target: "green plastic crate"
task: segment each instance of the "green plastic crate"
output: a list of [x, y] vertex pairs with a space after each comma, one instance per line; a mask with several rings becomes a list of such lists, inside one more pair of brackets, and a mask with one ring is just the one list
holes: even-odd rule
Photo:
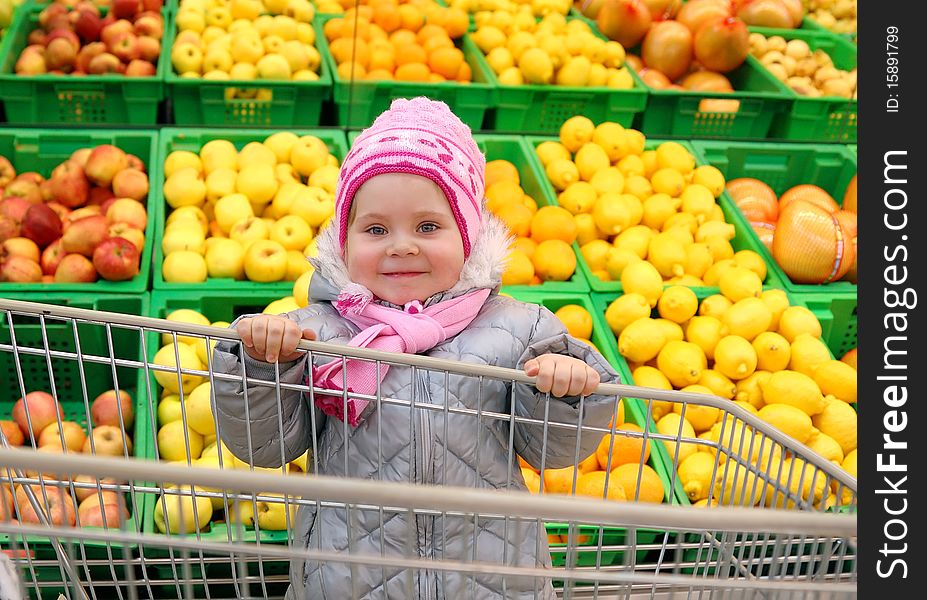
[[[55, 392], [66, 419], [78, 422], [86, 429], [89, 418], [90, 403], [100, 393], [116, 387], [129, 393], [134, 400], [135, 421], [131, 429], [134, 456], [138, 458], [152, 457], [151, 405], [142, 367], [116, 366], [114, 383], [113, 365], [52, 357], [51, 366], [54, 378]], [[22, 396], [17, 374], [17, 357], [26, 392], [40, 390], [51, 392], [47, 356], [7, 350], [0, 352], [0, 370], [7, 374], [0, 389], [2, 419], [9, 419], [14, 402]], [[35, 293], [4, 293], [3, 298], [34, 301], [68, 307], [143, 315], [149, 311], [149, 293], [131, 294], [48, 293], [37, 299]], [[105, 328], [100, 324], [78, 324], [76, 329], [82, 356], [113, 357], [118, 360], [141, 361], [141, 337], [138, 332], [119, 327], [111, 328], [112, 350], [111, 354]], [[30, 588], [33, 571], [37, 582], [61, 580], [56, 553], [46, 536], [26, 536], [27, 549], [22, 537], [1, 534], [0, 548], [7, 553], [27, 551], [35, 569], [23, 568], [24, 584], [34, 598], [35, 588]], [[48, 351], [76, 353], [74, 327], [71, 321], [62, 321], [46, 315], [45, 330]], [[84, 540], [80, 543], [62, 538], [63, 548], [72, 555], [92, 559], [125, 559], [123, 551], [99, 540]], [[23, 348], [44, 349], [42, 324], [38, 319], [13, 314], [15, 343]], [[126, 498], [131, 517], [123, 523], [123, 529], [132, 532], [141, 531], [141, 518], [144, 501], [141, 492]], [[112, 581], [115, 576], [125, 581], [124, 566], [115, 563], [116, 576], [107, 565], [90, 566], [92, 578], [101, 582]], [[0, 324], [0, 344], [12, 344], [12, 337], [5, 315]], [[137, 546], [132, 543], [119, 546], [131, 552]], [[24, 561], [26, 555], [16, 554]]]
[[[849, 143], [857, 140], [857, 100], [835, 97], [806, 97], [795, 92], [784, 83], [777, 80], [779, 86], [786, 95], [794, 98], [789, 111], [778, 114], [771, 128], [769, 137], [778, 139], [808, 141]], [[857, 49], [855, 45], [837, 35], [825, 31], [821, 32], [750, 27], [751, 33], [758, 33], [768, 37], [777, 35], [787, 40], [804, 40], [812, 50], [823, 50], [831, 57], [836, 68], [849, 71], [857, 67]], [[759, 68], [766, 70], [760, 63]]]
[[[245, 80], [227, 80], [213, 81], [200, 78], [182, 78], [169, 64], [164, 71], [165, 93], [170, 102], [173, 123], [184, 126], [275, 127], [315, 127], [321, 124], [323, 103], [330, 99], [332, 92], [332, 76], [329, 65], [323, 58], [318, 69], [319, 79], [315, 81]], [[178, 32], [172, 22], [170, 29], [165, 29], [164, 47], [169, 56]], [[252, 90], [252, 98], [226, 98], [227, 92], [230, 96], [235, 90]]]
[[487, 110], [496, 104], [495, 90], [490, 81], [490, 74], [484, 64], [479, 61], [480, 51], [467, 34], [455, 41], [455, 45], [464, 52], [464, 56], [472, 71], [472, 83], [445, 82], [365, 81], [356, 81], [352, 83], [341, 78], [336, 70], [337, 66], [331, 54], [323, 29], [324, 24], [330, 16], [321, 16], [315, 20], [317, 36], [317, 46], [333, 77], [333, 99], [336, 124], [341, 127], [368, 127], [380, 113], [388, 109], [393, 99], [424, 96], [445, 102], [455, 114], [474, 131], [482, 129]]
[[[10, 123], [25, 124], [46, 124], [103, 125], [110, 126], [115, 124], [152, 125], [156, 123], [159, 103], [164, 99], [164, 78], [170, 62], [170, 53], [163, 51], [156, 67], [157, 75], [149, 77], [127, 77], [123, 75], [88, 75], [84, 76], [58, 75], [16, 75], [14, 67], [20, 53], [28, 44], [27, 39], [30, 32], [39, 27], [38, 19], [43, 6], [30, 4], [18, 11], [12, 25], [0, 44], [0, 98], [5, 106], [6, 118]], [[166, 8], [162, 8], [165, 32], [173, 29], [173, 14]]]
[[794, 303], [806, 306], [816, 315], [822, 326], [822, 337], [833, 355], [838, 359], [851, 350], [858, 346], [858, 296], [854, 293], [835, 293], [833, 294], [793, 294]]
[[[857, 171], [856, 157], [841, 144], [780, 144], [772, 145], [763, 143], [694, 141], [692, 145], [697, 153], [697, 160], [703, 164], [710, 164], [721, 170], [727, 181], [743, 177], [756, 178], [768, 184], [778, 196], [797, 184], [815, 184], [825, 190], [840, 204], [850, 181]], [[801, 284], [793, 282], [778, 264], [764, 244], [759, 243], [760, 250], [770, 272], [774, 272], [786, 290], [791, 294], [814, 294], [825, 293], [856, 294], [857, 285], [847, 281], [838, 281], [825, 284]], [[746, 219], [733, 203], [726, 191], [722, 196], [725, 203], [730, 203], [740, 220], [746, 224]], [[755, 236], [748, 224], [751, 236]]]
[[[734, 214], [735, 207], [731, 203], [723, 201], [724, 195], [717, 199], [725, 216], [725, 221], [735, 226], [735, 237], [730, 241], [734, 251], [751, 250], [763, 256], [758, 247], [762, 245], [750, 229], [748, 225]], [[620, 281], [603, 281], [594, 274], [577, 246], [578, 269], [582, 272], [593, 292], [619, 292], [624, 289]], [[534, 149], [544, 141], [558, 141], [557, 137], [531, 136], [525, 136], [525, 142], [531, 155], [531, 159], [540, 173], [545, 173]], [[548, 204], [557, 205], [557, 193], [545, 175], [541, 178], [543, 191]], [[766, 284], [776, 286], [781, 285], [781, 279], [771, 269], [767, 269]], [[705, 164], [694, 151], [693, 145], [685, 141], [677, 141], [690, 151], [696, 158], [696, 165]], [[645, 144], [645, 149], [650, 150], [654, 149], [665, 140], [653, 139], [648, 138]], [[718, 288], [709, 286], [705, 288], [716, 294]]]
[[48, 292], [141, 293], [149, 289], [152, 253], [155, 235], [155, 222], [161, 218], [161, 201], [150, 201], [161, 196], [162, 161], [156, 160], [156, 133], [143, 130], [73, 130], [15, 129], [0, 129], [0, 155], [9, 159], [18, 173], [34, 171], [48, 177], [56, 166], [68, 159], [73, 152], [79, 149], [104, 144], [112, 144], [141, 159], [145, 166], [149, 177], [149, 191], [147, 205], [148, 218], [145, 233], [145, 243], [140, 258], [139, 274], [130, 280], [117, 282], [101, 280], [91, 283], [0, 283], [0, 295], [27, 291]]
[[[192, 284], [186, 283], [166, 282], [163, 277], [161, 268], [164, 260], [164, 255], [161, 243], [167, 218], [172, 209], [166, 205], [161, 190], [164, 182], [158, 181], [158, 196], [154, 198], [161, 211], [155, 224], [154, 233], [155, 241], [153, 270], [153, 289], [162, 291], [177, 290], [264, 290], [284, 296], [291, 294], [294, 281], [285, 281], [269, 283], [259, 283], [246, 280], [240, 281], [228, 278], [208, 278], [205, 282]], [[230, 140], [239, 151], [248, 143], [254, 141], [262, 141], [279, 130], [245, 129], [239, 131], [223, 129], [165, 128], [161, 130], [158, 148], [158, 164], [162, 165], [172, 151], [183, 150], [199, 153], [203, 145], [212, 140], [221, 139]], [[318, 129], [293, 131], [297, 135], [313, 135], [324, 141], [329, 147], [329, 151], [342, 161], [347, 152], [347, 144], [342, 131]]]

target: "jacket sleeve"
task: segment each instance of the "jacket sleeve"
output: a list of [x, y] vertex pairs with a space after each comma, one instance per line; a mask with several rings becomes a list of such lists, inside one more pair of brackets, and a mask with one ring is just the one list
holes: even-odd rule
[[[535, 468], [541, 468], [542, 453], [546, 455], [544, 468], [561, 468], [573, 465], [594, 453], [605, 432], [589, 431], [586, 427], [607, 428], [618, 407], [617, 396], [590, 395], [584, 398], [577, 396], [558, 398], [541, 393], [529, 384], [515, 383], [513, 392], [516, 416], [530, 418], [533, 423], [516, 423], [514, 435], [515, 449], [521, 457]], [[527, 360], [549, 353], [570, 356], [580, 359], [598, 372], [602, 383], [620, 383], [619, 375], [603, 356], [592, 347], [568, 334], [560, 321], [547, 308], [539, 307], [539, 315], [528, 344], [515, 368], [522, 371]], [[571, 426], [558, 428], [557, 423]]]
[[[261, 467], [278, 467], [299, 457], [311, 446], [313, 434], [318, 435], [323, 428], [326, 416], [310, 405], [300, 391], [274, 386], [277, 367], [281, 384], [304, 385], [306, 377], [308, 359], [304, 356], [296, 360], [275, 365], [251, 358], [243, 350], [239, 342], [218, 341], [213, 352], [214, 372], [236, 376], [235, 380], [215, 378], [213, 405], [219, 428], [219, 437], [237, 458]], [[301, 327], [313, 329], [321, 336], [319, 324], [322, 319], [317, 306], [311, 305], [305, 308], [282, 315], [299, 323]], [[253, 383], [245, 385], [245, 377], [270, 382], [270, 386]], [[240, 319], [257, 315], [242, 315], [229, 326], [234, 327]]]

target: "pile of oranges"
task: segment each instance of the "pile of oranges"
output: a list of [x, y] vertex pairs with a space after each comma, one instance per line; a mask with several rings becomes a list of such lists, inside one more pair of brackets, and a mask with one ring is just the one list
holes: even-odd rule
[[458, 8], [441, 7], [432, 0], [372, 0], [369, 4], [347, 9], [342, 17], [334, 17], [325, 22], [323, 29], [340, 78], [346, 80], [388, 80], [430, 82], [471, 82], [472, 71], [461, 50], [455, 46], [454, 40], [462, 37], [467, 31], [469, 20], [467, 13]]

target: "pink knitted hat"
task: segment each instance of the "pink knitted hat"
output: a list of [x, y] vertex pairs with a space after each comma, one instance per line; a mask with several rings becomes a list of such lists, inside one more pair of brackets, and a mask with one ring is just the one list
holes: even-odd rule
[[343, 252], [345, 245], [351, 204], [358, 189], [370, 178], [385, 173], [408, 173], [428, 178], [442, 189], [450, 205], [462, 237], [465, 257], [469, 256], [482, 224], [485, 159], [474, 141], [469, 128], [442, 102], [418, 96], [410, 100], [395, 99], [388, 110], [380, 114], [371, 126], [358, 136], [342, 164], [336, 190], [334, 226], [338, 227], [338, 239]]

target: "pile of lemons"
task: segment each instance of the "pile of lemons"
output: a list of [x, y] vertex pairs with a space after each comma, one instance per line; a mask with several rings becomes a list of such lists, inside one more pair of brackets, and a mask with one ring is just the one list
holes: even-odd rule
[[459, 8], [469, 13], [473, 13], [477, 16], [489, 12], [501, 11], [510, 13], [525, 12], [536, 17], [543, 17], [552, 13], [556, 13], [567, 16], [573, 4], [570, 0], [449, 0], [448, 5], [452, 7]]
[[470, 36], [485, 55], [488, 64], [503, 85], [546, 84], [575, 87], [607, 87], [617, 89], [629, 89], [634, 87], [634, 79], [625, 64], [625, 49], [619, 42], [603, 40], [595, 34], [589, 24], [581, 20], [568, 20], [559, 12], [550, 12], [538, 22], [529, 9], [513, 13], [502, 10], [477, 13], [474, 17], [476, 29]]
[[[720, 292], [700, 301], [691, 288], [674, 284], [655, 296], [651, 283], [640, 287], [636, 278], [623, 278], [624, 292], [608, 306], [605, 318], [616, 337], [619, 353], [629, 362], [635, 386], [717, 395], [747, 410], [855, 476], [857, 437], [857, 372], [853, 365], [833, 358], [820, 337], [823, 329], [815, 315], [807, 307], [791, 304], [783, 290], [764, 290], [754, 277], [745, 276], [745, 267], [731, 266], [720, 279]], [[822, 471], [812, 480], [813, 467], [797, 456], [786, 456], [768, 439], [761, 445], [762, 436], [716, 407], [654, 401], [650, 409], [658, 432], [676, 437], [704, 439], [712, 444], [665, 442], [670, 458], [678, 465], [679, 481], [692, 503], [702, 505], [713, 491], [713, 504], [749, 504], [773, 507], [793, 506], [795, 500], [761, 481], [754, 487], [756, 476], [745, 469], [722, 469], [726, 454], [716, 452], [719, 444], [767, 473], [767, 482], [780, 479], [780, 490], [789, 489], [817, 507], [849, 502], [849, 493], [835, 498], [836, 484], [828, 495]]]
[[587, 117], [575, 116], [562, 123], [558, 140], [542, 141], [535, 149], [550, 182], [558, 194], [558, 202], [573, 218], [582, 255], [593, 275], [603, 281], [621, 281], [628, 266], [642, 262], [652, 267], [658, 278], [650, 295], [659, 294], [664, 283], [691, 286], [716, 286], [722, 273], [730, 266], [740, 266], [756, 272], [761, 282], [766, 278], [765, 264], [759, 254], [752, 251], [735, 252], [730, 242], [735, 236], [735, 226], [726, 222], [721, 208], [715, 201], [724, 190], [725, 178], [718, 169], [710, 165], [696, 166], [694, 156], [680, 143], [667, 141], [650, 150], [645, 150], [646, 138], [640, 131], [609, 121], [596, 125]]

